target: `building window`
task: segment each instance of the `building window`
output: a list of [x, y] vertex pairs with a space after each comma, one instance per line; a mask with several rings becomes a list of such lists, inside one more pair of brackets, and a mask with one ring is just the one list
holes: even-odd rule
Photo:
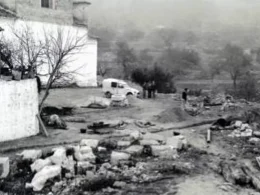
[[49, 8], [54, 9], [55, 7], [55, 0], [41, 0], [41, 7], [45, 8]]

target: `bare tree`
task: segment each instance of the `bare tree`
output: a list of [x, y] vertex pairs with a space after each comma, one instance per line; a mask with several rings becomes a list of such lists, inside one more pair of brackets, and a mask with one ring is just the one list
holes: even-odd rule
[[223, 51], [221, 55], [221, 61], [223, 62], [222, 67], [222, 69], [229, 73], [231, 78], [233, 82], [234, 89], [236, 89], [238, 79], [242, 77], [241, 76], [245, 75], [248, 69], [251, 65], [251, 58], [244, 53], [243, 49], [238, 46], [229, 44], [223, 49]]
[[45, 33], [44, 52], [44, 57], [45, 62], [48, 66], [48, 74], [47, 72], [48, 79], [45, 92], [42, 99], [40, 103], [40, 112], [42, 111], [43, 105], [49, 94], [49, 91], [52, 87], [55, 82], [62, 82], [66, 81], [71, 80], [76, 71], [75, 69], [71, 71], [68, 67], [69, 63], [73, 61], [73, 55], [74, 55], [80, 52], [82, 48], [86, 45], [87, 38], [86, 34], [81, 36], [77, 34], [71, 34], [71, 32], [66, 32], [59, 28], [55, 33]]
[[117, 62], [123, 69], [124, 73], [124, 77], [125, 79], [129, 79], [131, 74], [131, 69], [132, 71], [133, 66], [136, 62], [136, 56], [133, 49], [129, 47], [129, 45], [125, 42], [122, 41], [117, 43], [116, 54], [117, 58]]
[[109, 68], [107, 66], [105, 62], [99, 61], [98, 63], [97, 70], [97, 74], [103, 77], [109, 72]]
[[18, 30], [14, 28], [12, 28], [12, 32], [15, 37], [14, 41], [11, 43], [13, 52], [12, 59], [14, 65], [17, 66], [24, 68], [26, 67], [30, 70], [32, 74], [37, 74], [37, 67], [41, 65], [42, 65], [43, 62], [42, 57], [43, 59], [44, 44], [43, 42], [35, 38], [35, 36], [32, 30], [29, 26], [25, 25], [22, 29], [23, 30]]

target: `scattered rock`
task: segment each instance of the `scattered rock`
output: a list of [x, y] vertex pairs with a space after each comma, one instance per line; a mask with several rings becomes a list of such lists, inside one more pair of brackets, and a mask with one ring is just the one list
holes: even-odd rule
[[92, 153], [94, 152], [88, 152], [90, 153], [82, 154], [81, 157], [81, 161], [88, 161], [92, 163], [95, 163], [96, 161], [96, 156]]
[[58, 165], [62, 165], [67, 159], [66, 153], [66, 149], [62, 147], [63, 148], [60, 148], [54, 149], [54, 153], [50, 158], [51, 162], [54, 164]]
[[92, 148], [89, 146], [82, 146], [80, 149], [80, 153], [83, 154], [89, 153], [92, 152]]
[[118, 181], [116, 181], [113, 186], [113, 187], [122, 189], [127, 185], [126, 182]]
[[94, 139], [83, 139], [82, 141], [81, 139], [80, 146], [89, 146], [93, 148], [97, 148], [99, 141]]
[[86, 174], [86, 171], [94, 171], [95, 173], [96, 169], [96, 166], [87, 161], [79, 161], [81, 162], [77, 162], [77, 168], [78, 174]]
[[34, 171], [38, 172], [44, 168], [46, 166], [48, 166], [52, 164], [52, 162], [50, 158], [45, 158], [47, 159], [39, 159], [34, 162], [31, 166], [31, 169], [33, 173]]
[[129, 154], [122, 152], [115, 152], [113, 151], [111, 155], [111, 164], [116, 165], [121, 161], [124, 160], [129, 160], [130, 156]]
[[0, 178], [6, 178], [8, 175], [10, 171], [10, 162], [8, 157], [0, 157]]
[[243, 123], [242, 121], [236, 121], [234, 125], [236, 128], [241, 128], [241, 127]]
[[172, 148], [171, 146], [167, 145], [160, 145], [158, 146], [152, 146], [151, 145], [152, 149], [153, 156], [158, 157], [161, 159], [176, 159], [178, 157], [177, 150]]
[[118, 141], [117, 145], [119, 146], [117, 147], [127, 147], [131, 145], [131, 142], [129, 141]]
[[155, 145], [160, 145], [158, 141], [156, 140], [148, 140], [144, 139], [146, 140], [141, 140], [140, 143], [140, 145], [144, 146], [145, 145], [150, 145], [148, 146]]
[[98, 145], [102, 147], [104, 147], [108, 149], [111, 149], [112, 150], [117, 148], [117, 144], [118, 144], [116, 140], [110, 139], [102, 139], [104, 140], [100, 140]]
[[136, 130], [137, 131], [133, 131], [130, 135], [130, 138], [134, 141], [138, 141], [142, 139], [143, 138], [143, 134], [142, 136], [141, 132]]
[[106, 148], [102, 147], [98, 147], [98, 151], [101, 152], [106, 152], [108, 150]]
[[175, 136], [168, 138], [167, 139], [166, 144], [170, 146], [174, 149], [176, 149], [180, 150], [186, 148], [187, 148], [188, 144], [188, 143], [184, 136], [180, 135], [179, 136]]
[[35, 161], [37, 159], [41, 158], [42, 154], [42, 150], [25, 150], [20, 154], [18, 155], [22, 156], [23, 160], [30, 160]]
[[31, 183], [29, 184], [28, 182], [26, 185], [27, 188], [33, 188], [34, 191], [40, 191], [42, 190], [44, 186], [47, 181], [48, 180], [57, 176], [60, 176], [61, 172], [61, 166], [57, 165], [52, 165], [54, 166], [47, 166], [42, 169], [42, 170], [35, 174], [35, 175]]
[[259, 143], [260, 142], [260, 138], [254, 137], [253, 137], [249, 139], [249, 143], [254, 144]]
[[260, 138], [260, 131], [254, 131], [253, 134], [255, 137]]
[[129, 147], [125, 150], [125, 152], [130, 154], [133, 155], [141, 155], [143, 150], [143, 146], [137, 145], [133, 145]]

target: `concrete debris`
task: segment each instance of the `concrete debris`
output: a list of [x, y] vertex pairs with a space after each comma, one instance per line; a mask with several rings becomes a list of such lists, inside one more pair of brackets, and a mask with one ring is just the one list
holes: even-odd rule
[[92, 152], [92, 148], [89, 146], [82, 146], [80, 149], [80, 153], [83, 154], [89, 153]]
[[38, 172], [44, 168], [46, 166], [48, 166], [52, 164], [52, 162], [50, 158], [45, 158], [47, 159], [39, 159], [34, 162], [31, 166], [31, 169], [33, 173], [34, 171]]
[[153, 156], [158, 157], [162, 159], [176, 159], [178, 157], [177, 150], [172, 148], [171, 146], [167, 145], [159, 145], [157, 146], [151, 146], [152, 148], [152, 152]]
[[254, 136], [260, 138], [260, 131], [254, 131], [253, 134]]
[[94, 139], [83, 139], [82, 141], [81, 139], [80, 146], [89, 146], [93, 148], [97, 148], [99, 141]]
[[129, 154], [122, 152], [117, 152], [113, 151], [111, 155], [111, 164], [116, 165], [121, 161], [124, 160], [129, 160], [130, 156]]
[[124, 182], [116, 181], [113, 186], [116, 188], [118, 188], [122, 189], [127, 185], [126, 182]]
[[25, 160], [30, 160], [34, 161], [38, 159], [42, 156], [42, 150], [25, 150], [20, 154], [17, 155], [22, 156], [22, 159]]
[[250, 138], [248, 142], [252, 144], [260, 143], [260, 138], [255, 137], [251, 137], [253, 138]]
[[154, 145], [160, 145], [160, 143], [156, 140], [148, 140], [144, 139], [146, 140], [141, 140], [140, 143], [140, 145], [144, 146], [147, 145], [149, 146]]
[[98, 151], [101, 152], [106, 152], [108, 150], [104, 147], [98, 147]]
[[67, 162], [66, 149], [64, 148], [56, 148], [58, 149], [54, 149], [54, 153], [50, 158], [51, 162], [56, 165], [60, 165], [61, 166], [66, 160]]
[[129, 141], [118, 141], [117, 145], [119, 146], [117, 147], [127, 147], [131, 145], [131, 142]]
[[77, 168], [78, 174], [86, 174], [87, 171], [91, 171], [95, 172], [96, 170], [96, 166], [87, 161], [79, 161], [81, 162], [77, 162]]
[[174, 149], [178, 149], [179, 150], [184, 149], [188, 147], [188, 145], [187, 141], [184, 136], [180, 135], [179, 136], [175, 136], [168, 138], [167, 137], [166, 144], [170, 146]]
[[34, 191], [40, 191], [42, 190], [44, 186], [47, 181], [48, 180], [58, 176], [60, 176], [61, 172], [61, 166], [57, 165], [52, 165], [54, 166], [47, 166], [42, 169], [42, 170], [35, 174], [35, 175], [31, 183], [27, 183], [26, 186], [28, 188], [33, 188]]
[[81, 160], [84, 161], [88, 161], [92, 163], [95, 163], [96, 161], [96, 156], [92, 153], [94, 152], [91, 152], [87, 153], [81, 155]]
[[136, 130], [137, 131], [133, 131], [130, 135], [130, 139], [131, 137], [132, 141], [138, 141], [142, 139], [143, 137], [142, 133], [141, 132]]
[[10, 169], [10, 162], [8, 157], [0, 157], [0, 178], [5, 178], [9, 175]]
[[143, 146], [137, 145], [133, 145], [129, 147], [125, 150], [125, 152], [130, 154], [133, 155], [141, 155], [143, 150]]

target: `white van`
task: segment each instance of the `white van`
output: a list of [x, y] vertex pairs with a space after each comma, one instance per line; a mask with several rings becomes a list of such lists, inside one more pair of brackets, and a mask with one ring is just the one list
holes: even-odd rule
[[129, 96], [127, 95], [132, 95], [136, 97], [138, 97], [140, 96], [140, 92], [136, 89], [130, 87], [127, 83], [122, 80], [115, 79], [109, 78], [111, 79], [104, 79], [102, 83], [102, 90], [107, 98], [111, 98], [112, 95], [124, 95]]

